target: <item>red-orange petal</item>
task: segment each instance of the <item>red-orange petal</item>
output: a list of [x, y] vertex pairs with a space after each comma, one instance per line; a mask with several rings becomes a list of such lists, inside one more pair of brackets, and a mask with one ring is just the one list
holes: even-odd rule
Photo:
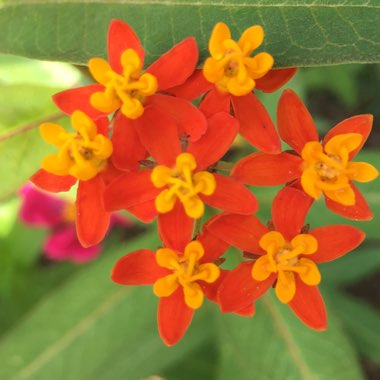
[[160, 164], [170, 166], [174, 166], [177, 157], [181, 152], [181, 144], [178, 137], [177, 126], [174, 120], [155, 106], [151, 105], [146, 107], [144, 113], [136, 122], [136, 130], [140, 140], [152, 157]]
[[252, 317], [255, 313], [255, 306], [256, 305], [253, 304], [249, 305], [240, 310], [235, 312], [235, 314], [246, 317]]
[[243, 215], [223, 213], [218, 215], [206, 224], [205, 228], [213, 234], [227, 242], [229, 244], [241, 250], [256, 254], [264, 254], [263, 250], [259, 247], [259, 241], [263, 235], [268, 232], [268, 228], [262, 224], [256, 216], [250, 215]]
[[124, 51], [128, 49], [132, 49], [136, 51], [140, 58], [143, 65], [145, 53], [139, 39], [131, 27], [126, 23], [122, 21], [117, 19], [113, 19], [109, 25], [107, 41], [108, 53], [108, 59], [111, 66], [113, 70], [119, 73], [123, 73], [123, 69], [121, 63], [121, 56]]
[[171, 296], [160, 298], [158, 309], [158, 316], [157, 314], [159, 334], [166, 345], [171, 346], [175, 344], [183, 337], [191, 322], [195, 310], [190, 308], [185, 303], [182, 287], [179, 287]]
[[251, 214], [257, 211], [258, 207], [258, 203], [256, 197], [241, 183], [230, 177], [226, 177], [218, 174], [213, 174], [216, 181], [216, 190], [212, 195], [208, 196], [200, 194], [201, 199], [207, 204], [213, 207], [233, 213], [244, 214]]
[[211, 301], [217, 303], [218, 303], [218, 291], [221, 284], [224, 280], [227, 275], [230, 271], [229, 270], [225, 270], [220, 268], [220, 275], [219, 277], [215, 282], [211, 283], [207, 283], [203, 281], [200, 281], [199, 284], [201, 286], [205, 296]]
[[325, 201], [327, 208], [337, 214], [345, 217], [352, 220], [364, 221], [368, 221], [373, 219], [373, 214], [367, 202], [361, 193], [355, 185], [351, 181], [350, 186], [354, 190], [355, 196], [355, 205], [351, 206], [346, 206], [336, 202], [326, 197], [325, 196]]
[[158, 58], [153, 64], [148, 67], [146, 71], [156, 77], [158, 82], [158, 90], [161, 91], [183, 84], [193, 73], [196, 67], [198, 60], [198, 48], [194, 37], [189, 37], [173, 46], [170, 50]]
[[328, 132], [325, 137], [323, 141], [323, 146], [333, 137], [340, 134], [353, 133], [359, 133], [363, 136], [363, 140], [359, 146], [353, 151], [349, 153], [349, 158], [351, 161], [362, 148], [366, 141], [372, 129], [373, 120], [373, 116], [369, 114], [362, 114], [364, 115], [359, 115], [346, 119], [339, 123]]
[[95, 120], [94, 121], [95, 124], [97, 128], [97, 133], [100, 134], [101, 134], [106, 137], [109, 137], [110, 133], [110, 123], [108, 117], [104, 116], [106, 117], [101, 117]]
[[202, 263], [212, 262], [222, 256], [228, 248], [229, 244], [224, 241], [213, 234], [207, 230], [197, 236], [197, 240], [201, 243], [204, 249], [204, 255], [199, 262]]
[[273, 92], [277, 90], [286, 84], [295, 74], [298, 68], [292, 67], [293, 68], [277, 69], [272, 69], [263, 77], [255, 80], [256, 84], [255, 88], [264, 92], [269, 93]]
[[293, 311], [303, 323], [316, 330], [325, 330], [327, 327], [327, 317], [325, 305], [322, 297], [317, 286], [311, 286], [304, 284], [296, 275], [296, 292], [294, 298], [288, 304]]
[[177, 200], [172, 211], [167, 213], [158, 215], [158, 233], [165, 247], [174, 249], [180, 252], [183, 252], [187, 244], [192, 240], [192, 236], [194, 225], [194, 219], [187, 216], [181, 203]]
[[156, 252], [146, 249], [141, 249], [136, 251], [129, 253], [118, 260], [114, 266], [111, 275], [111, 279], [116, 283], [124, 285], [151, 285], [158, 279], [165, 276], [171, 272], [168, 269], [158, 266], [156, 259]]
[[46, 191], [53, 192], [55, 193], [60, 192], [69, 191], [73, 185], [77, 182], [77, 178], [70, 176], [58, 176], [47, 172], [42, 168], [35, 173], [31, 176], [30, 181], [34, 183], [38, 187]]
[[282, 94], [278, 104], [277, 113], [277, 120], [279, 133], [282, 139], [298, 153], [301, 154], [303, 148], [308, 141], [319, 141], [318, 133], [312, 118], [309, 112], [299, 97], [291, 90], [287, 89]]
[[318, 243], [318, 250], [310, 258], [315, 262], [326, 262], [334, 260], [344, 255], [358, 247], [365, 239], [365, 233], [354, 226], [346, 225], [332, 225], [330, 226], [325, 226], [313, 229], [309, 233], [317, 239]]
[[196, 157], [197, 165], [197, 170], [201, 170], [215, 163], [220, 159], [221, 159], [231, 146], [239, 130], [239, 125], [235, 118], [234, 118], [227, 113], [222, 112], [211, 116], [208, 120], [208, 127], [206, 132], [198, 141], [188, 144], [187, 151]]
[[112, 161], [115, 166], [116, 167], [122, 170], [135, 170], [140, 166], [139, 161], [145, 159], [147, 156], [147, 151], [141, 142], [136, 130], [134, 121], [124, 116], [121, 112], [117, 112], [113, 122], [113, 132], [111, 140], [113, 145]]
[[127, 208], [127, 211], [134, 215], [137, 218], [141, 221], [145, 223], [149, 223], [153, 221], [154, 219], [158, 214], [155, 204], [155, 199], [153, 199]]
[[133, 206], [138, 205], [153, 200], [159, 194], [161, 190], [154, 187], [150, 178], [152, 170], [148, 169], [143, 171], [125, 173], [114, 180], [107, 188], [104, 193], [105, 206], [107, 210], [114, 211], [124, 209], [128, 209]]
[[258, 152], [255, 152], [241, 159], [234, 167], [231, 173], [231, 176], [246, 184], [260, 186], [273, 186], [286, 183], [300, 177], [302, 173], [302, 159], [298, 156], [284, 152], [279, 154], [270, 154]]
[[110, 219], [110, 213], [105, 210], [103, 197], [105, 189], [105, 185], [101, 177], [99, 175], [88, 181], [79, 181], [76, 202], [76, 226], [78, 238], [83, 247], [87, 247], [95, 245], [101, 242], [108, 230]]
[[220, 286], [218, 293], [218, 299], [222, 312], [238, 312], [248, 307], [252, 304], [254, 300], [258, 298], [266, 292], [272, 285], [276, 277], [273, 273], [267, 280], [259, 282], [253, 279], [251, 274], [253, 262], [245, 262], [239, 264], [235, 269], [229, 272]]
[[300, 234], [302, 228], [305, 222], [305, 219], [310, 207], [313, 203], [313, 199], [303, 192], [293, 187], [284, 187], [275, 197], [272, 204], [272, 220], [276, 231], [280, 231], [287, 240], [291, 240], [295, 235]]
[[207, 121], [205, 116], [192, 104], [186, 100], [176, 97], [159, 94], [155, 94], [149, 98], [149, 104], [153, 105], [172, 118], [177, 123], [178, 131], [178, 135], [181, 137], [185, 137], [187, 141], [196, 141], [206, 132], [207, 126]]
[[175, 96], [188, 100], [192, 100], [196, 99], [205, 93], [211, 90], [215, 85], [206, 80], [203, 74], [203, 69], [196, 69], [192, 75], [188, 78], [184, 84], [174, 87], [170, 88], [169, 93]]
[[238, 97], [239, 96], [232, 96], [231, 98], [235, 116], [238, 120], [240, 124], [240, 133], [247, 141], [255, 147], [264, 152], [274, 154], [281, 152], [281, 144], [279, 136], [275, 128], [270, 116], [264, 106], [253, 93], [248, 93], [247, 95]]
[[231, 104], [231, 98], [229, 93], [223, 93], [219, 91], [215, 86], [207, 93], [199, 105], [199, 108], [206, 117], [210, 117], [216, 113], [223, 112], [230, 113], [231, 107], [230, 102]]
[[98, 110], [91, 106], [90, 102], [90, 98], [93, 93], [101, 91], [104, 91], [104, 86], [97, 84], [92, 84], [87, 86], [66, 90], [55, 94], [52, 98], [57, 107], [67, 114], [71, 115], [74, 111], [79, 110], [83, 112], [91, 118], [95, 119], [105, 115], [106, 114]]

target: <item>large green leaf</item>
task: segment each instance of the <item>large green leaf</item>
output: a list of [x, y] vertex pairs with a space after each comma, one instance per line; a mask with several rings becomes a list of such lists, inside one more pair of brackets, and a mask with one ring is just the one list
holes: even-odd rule
[[126, 252], [145, 247], [155, 247], [159, 241], [152, 232], [126, 244], [117, 243], [116, 248], [105, 251], [100, 259], [75, 274], [59, 288], [55, 288], [45, 300], [36, 306], [30, 314], [0, 342], [0, 379], [67, 380], [91, 380], [140, 379], [159, 373], [184, 355], [210, 339], [211, 329], [206, 327], [209, 320], [207, 309], [199, 312], [185, 339], [173, 349], [167, 348], [159, 338], [156, 325], [156, 311], [157, 299], [153, 294], [151, 288], [127, 288], [112, 283], [109, 278], [110, 271], [116, 259]]
[[379, 62], [380, 38], [378, 23], [380, 7], [377, 0], [325, 0], [317, 2], [309, 0], [265, 0], [258, 2], [235, 0], [226, 1], [222, 0], [179, 0], [175, 1], [157, 0], [98, 0], [90, 2], [83, 0], [69, 0], [65, 1], [49, 0], [30, 1], [26, 0], [10, 0], [4, 4], [0, 10], [0, 22], [2, 29], [0, 36], [0, 48], [3, 52], [45, 59], [68, 61], [84, 65], [91, 56], [104, 56], [107, 26], [112, 18], [122, 19], [130, 23], [139, 35], [148, 54], [147, 61], [151, 62], [178, 41], [190, 35], [195, 35], [199, 43], [202, 57], [206, 55], [207, 42], [213, 25], [220, 20], [230, 25], [236, 39], [245, 28], [253, 24], [262, 24], [266, 31], [265, 50], [274, 55], [277, 66], [309, 66], [358, 62]]
[[324, 332], [316, 332], [301, 324], [288, 308], [273, 297], [268, 295], [257, 303], [257, 311], [255, 317], [243, 319], [237, 316], [230, 315], [219, 318], [221, 337], [220, 341], [222, 358], [219, 380], [276, 380], [281, 379], [304, 380], [358, 380], [363, 379], [353, 349], [338, 325], [330, 315], [328, 331]]

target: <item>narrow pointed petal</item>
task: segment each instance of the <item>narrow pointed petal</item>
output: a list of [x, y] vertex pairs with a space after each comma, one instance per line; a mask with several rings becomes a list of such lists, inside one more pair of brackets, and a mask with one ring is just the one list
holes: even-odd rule
[[156, 280], [169, 274], [171, 272], [167, 269], [159, 266], [156, 261], [156, 252], [146, 249], [141, 249], [130, 253], [120, 258], [116, 263], [112, 271], [111, 276], [112, 281], [124, 285], [152, 285]]
[[369, 207], [368, 203], [363, 196], [356, 186], [351, 182], [350, 185], [355, 194], [355, 205], [351, 206], [346, 206], [336, 202], [326, 197], [325, 196], [325, 200], [327, 208], [337, 214], [345, 217], [352, 220], [368, 221], [373, 219], [373, 214]]
[[229, 114], [231, 107], [230, 105], [231, 101], [231, 96], [227, 93], [223, 93], [219, 91], [215, 86], [207, 93], [199, 105], [199, 108], [206, 117], [210, 117], [215, 114], [221, 112], [225, 112]]
[[165, 247], [169, 248], [174, 249], [180, 252], [183, 252], [187, 244], [192, 240], [192, 236], [194, 225], [194, 219], [189, 218], [186, 214], [182, 205], [178, 200], [174, 206], [173, 210], [165, 214], [159, 214], [158, 219], [158, 232], [161, 239]]
[[136, 130], [140, 140], [152, 157], [160, 164], [171, 166], [175, 165], [176, 158], [181, 152], [181, 145], [178, 136], [177, 127], [175, 121], [155, 106], [146, 107], [143, 115], [136, 122]]
[[160, 94], [155, 94], [149, 98], [149, 104], [153, 105], [172, 118], [177, 124], [179, 136], [185, 136], [188, 141], [196, 141], [206, 132], [207, 126], [207, 121], [205, 116], [192, 104], [184, 99]]
[[146, 71], [156, 77], [158, 82], [158, 90], [160, 91], [168, 89], [182, 84], [191, 76], [195, 69], [198, 61], [198, 48], [194, 37], [189, 37], [175, 45], [175, 46], [156, 60], [153, 64], [148, 67]]
[[310, 141], [319, 141], [318, 133], [312, 118], [309, 112], [299, 97], [294, 92], [288, 89], [282, 93], [277, 110], [277, 120], [279, 133], [282, 139], [298, 153], [301, 154], [303, 148], [306, 143]]
[[228, 248], [229, 244], [212, 234], [206, 230], [204, 232], [197, 236], [197, 240], [201, 243], [204, 249], [204, 254], [200, 260], [200, 263], [206, 263], [214, 261], [223, 255]]
[[69, 191], [73, 185], [77, 182], [77, 178], [70, 176], [58, 176], [47, 172], [43, 169], [41, 169], [31, 176], [30, 181], [40, 188], [47, 191], [55, 193]]
[[325, 330], [327, 327], [327, 317], [325, 305], [322, 297], [317, 286], [309, 286], [305, 284], [296, 275], [296, 293], [293, 299], [288, 304], [293, 311], [303, 323], [316, 330]]
[[123, 70], [121, 63], [121, 56], [124, 51], [128, 49], [132, 49], [136, 51], [140, 58], [143, 65], [144, 59], [144, 51], [141, 44], [139, 39], [131, 27], [126, 23], [122, 21], [117, 19], [113, 19], [110, 24], [108, 31], [108, 59], [111, 66], [113, 70], [121, 74]]
[[258, 207], [258, 203], [256, 198], [242, 183], [238, 182], [230, 177], [226, 177], [218, 174], [213, 174], [216, 181], [216, 190], [211, 196], [200, 195], [201, 199], [210, 206], [233, 213], [244, 214], [251, 214], [257, 211]]
[[359, 146], [353, 151], [349, 155], [349, 159], [352, 160], [362, 148], [366, 141], [371, 131], [373, 122], [373, 116], [369, 114], [362, 114], [364, 115], [359, 115], [346, 119], [339, 123], [328, 132], [325, 137], [323, 141], [323, 145], [324, 145], [335, 136], [340, 134], [355, 133], [360, 133], [364, 139]]
[[111, 140], [113, 145], [112, 162], [118, 169], [125, 170], [135, 170], [140, 166], [139, 161], [144, 159], [148, 156], [145, 148], [141, 142], [135, 128], [134, 121], [126, 117], [120, 112], [118, 112], [115, 117], [113, 123], [113, 132]]
[[93, 119], [100, 117], [106, 114], [98, 110], [91, 106], [90, 101], [91, 95], [97, 92], [104, 90], [104, 86], [97, 84], [92, 84], [87, 86], [66, 90], [53, 95], [53, 100], [57, 107], [67, 114], [71, 115], [74, 111], [79, 110], [83, 112], [88, 116]]
[[247, 95], [238, 97], [234, 96], [231, 97], [235, 116], [239, 121], [240, 125], [240, 133], [247, 141], [255, 147], [264, 152], [273, 154], [281, 152], [281, 144], [280, 139], [272, 121], [268, 113], [263, 105], [253, 93], [248, 93]]
[[259, 282], [253, 279], [251, 274], [253, 262], [245, 262], [240, 264], [233, 270], [229, 272], [220, 286], [218, 293], [218, 298], [221, 309], [224, 312], [238, 312], [252, 304], [254, 300], [258, 298], [266, 292], [272, 285], [276, 277], [275, 275], [270, 276], [267, 280]]
[[218, 113], [208, 119], [208, 127], [206, 133], [197, 141], [193, 143], [189, 143], [186, 151], [192, 154], [196, 157], [197, 165], [197, 170], [201, 170], [215, 163], [222, 158], [231, 146], [239, 130], [239, 125], [235, 118], [226, 113]]
[[84, 247], [87, 247], [95, 245], [101, 242], [108, 230], [110, 219], [110, 213], [105, 210], [103, 198], [105, 188], [105, 184], [99, 175], [88, 181], [79, 181], [76, 203], [77, 216], [76, 224], [78, 239]]
[[206, 230], [227, 242], [229, 244], [241, 250], [256, 254], [260, 254], [264, 253], [258, 244], [261, 237], [269, 231], [267, 227], [263, 225], [257, 217], [252, 215], [243, 215], [223, 213], [213, 218], [211, 221], [206, 224]]
[[218, 279], [215, 282], [211, 283], [207, 283], [203, 281], [198, 283], [200, 284], [205, 296], [210, 300], [213, 302], [218, 303], [218, 291], [220, 286], [229, 272], [231, 272], [228, 270], [220, 269], [220, 275]]
[[127, 208], [127, 211], [134, 215], [136, 218], [145, 223], [149, 223], [153, 221], [158, 214], [155, 204], [155, 199], [152, 199], [152, 200], [132, 206]]
[[192, 75], [183, 84], [169, 89], [168, 92], [173, 95], [187, 100], [195, 100], [203, 94], [211, 90], [215, 85], [207, 81], [203, 74], [202, 69], [196, 69]]
[[273, 69], [269, 71], [266, 75], [261, 78], [255, 80], [256, 84], [255, 88], [264, 92], [269, 93], [273, 92], [277, 90], [286, 84], [295, 74], [298, 68], [294, 67], [293, 68], [277, 69]]
[[313, 229], [309, 233], [317, 239], [318, 243], [318, 250], [310, 257], [316, 263], [332, 261], [355, 249], [357, 247], [365, 240], [365, 233], [354, 226], [346, 225], [332, 225], [330, 226], [326, 226]]
[[179, 287], [171, 296], [160, 298], [158, 309], [158, 316], [157, 314], [159, 334], [166, 345], [171, 346], [175, 344], [183, 337], [191, 322], [195, 310], [190, 308], [185, 303], [182, 287]]
[[253, 304], [249, 305], [240, 310], [235, 312], [238, 315], [245, 317], [252, 317], [255, 313], [255, 306], [256, 305]]
[[231, 173], [233, 177], [246, 184], [260, 186], [273, 186], [287, 183], [300, 177], [302, 173], [302, 159], [298, 156], [284, 152], [279, 154], [271, 154], [256, 152], [245, 157], [236, 164]]
[[296, 235], [300, 233], [305, 221], [305, 219], [309, 209], [313, 202], [312, 198], [301, 191], [291, 187], [285, 187], [277, 194], [273, 201], [272, 208], [272, 220], [276, 230], [282, 233], [286, 240], [291, 240]]
[[154, 187], [150, 178], [152, 170], [141, 170], [143, 171], [126, 173], [115, 179], [107, 188], [104, 193], [105, 203], [106, 210], [113, 211], [124, 209], [128, 209], [133, 206], [138, 205], [153, 200], [159, 194], [161, 190]]

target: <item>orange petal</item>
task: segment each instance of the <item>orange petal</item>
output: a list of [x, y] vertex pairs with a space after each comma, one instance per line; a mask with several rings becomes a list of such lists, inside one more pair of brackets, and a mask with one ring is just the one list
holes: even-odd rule
[[270, 154], [258, 152], [249, 155], [243, 158], [236, 164], [231, 173], [233, 177], [246, 184], [260, 186], [273, 186], [283, 184], [292, 181], [301, 176], [302, 161], [300, 157], [295, 155], [284, 152], [279, 154]]
[[124, 285], [149, 285], [154, 283], [158, 279], [170, 273], [170, 271], [159, 266], [156, 261], [156, 256], [155, 252], [148, 249], [141, 249], [130, 253], [120, 258], [116, 263], [112, 271], [111, 276], [112, 281]]
[[240, 133], [252, 145], [262, 151], [268, 153], [280, 153], [281, 149], [281, 142], [273, 123], [268, 113], [263, 105], [253, 93], [248, 93], [247, 95], [238, 97], [234, 96], [231, 97], [235, 116], [239, 121], [240, 125]]
[[178, 251], [183, 252], [186, 246], [192, 239], [192, 235], [194, 224], [194, 219], [189, 218], [186, 214], [181, 203], [178, 201], [176, 201], [173, 210], [167, 213], [163, 214], [159, 214], [158, 219], [158, 232], [161, 239], [165, 247], [173, 249]]
[[216, 181], [216, 188], [214, 194], [207, 196], [200, 193], [200, 198], [207, 204], [213, 207], [234, 213], [243, 214], [251, 214], [257, 211], [258, 207], [258, 203], [256, 197], [241, 183], [230, 177], [226, 177], [218, 174], [213, 174]]
[[323, 141], [324, 145], [335, 136], [340, 134], [353, 133], [359, 133], [363, 136], [363, 140], [359, 146], [354, 150], [350, 152], [349, 156], [349, 160], [352, 160], [361, 149], [365, 143], [371, 131], [372, 127], [373, 120], [373, 116], [369, 114], [365, 114], [363, 115], [359, 115], [346, 119], [339, 123], [328, 132], [325, 137]]
[[221, 256], [222, 256], [229, 246], [226, 242], [220, 239], [213, 234], [206, 230], [204, 232], [197, 236], [197, 240], [202, 244], [204, 250], [204, 254], [198, 263], [206, 263], [213, 262]]
[[293, 299], [289, 303], [289, 305], [293, 311], [300, 319], [303, 322], [310, 327], [317, 330], [325, 330], [327, 327], [327, 317], [325, 305], [317, 286], [309, 286], [303, 283], [301, 279], [296, 278], [296, 293]]
[[210, 117], [217, 113], [222, 112], [230, 113], [230, 98], [231, 98], [229, 93], [224, 93], [220, 91], [214, 86], [204, 97], [199, 105], [199, 109], [206, 117]]
[[74, 111], [79, 110], [83, 112], [88, 116], [93, 119], [97, 118], [104, 115], [104, 113], [94, 108], [90, 103], [91, 95], [95, 93], [104, 91], [104, 86], [96, 84], [86, 86], [67, 90], [66, 90], [53, 95], [53, 100], [57, 107], [67, 114], [71, 115]]
[[285, 187], [275, 197], [272, 204], [272, 220], [276, 230], [282, 233], [286, 240], [290, 240], [295, 236], [299, 234], [305, 222], [305, 218], [312, 203], [312, 198], [311, 198], [303, 192], [291, 187]]
[[47, 172], [43, 169], [41, 169], [31, 176], [30, 181], [34, 183], [38, 187], [44, 190], [55, 193], [60, 192], [69, 191], [73, 185], [77, 182], [77, 179], [71, 176], [58, 176]]
[[152, 65], [148, 67], [146, 71], [156, 77], [158, 82], [158, 90], [161, 91], [183, 84], [191, 75], [195, 70], [198, 59], [198, 48], [194, 37], [189, 37], [175, 45], [167, 52], [159, 57]]
[[237, 120], [228, 114], [223, 112], [216, 114], [208, 119], [208, 127], [206, 133], [197, 141], [193, 143], [189, 143], [186, 151], [192, 154], [196, 157], [197, 165], [197, 170], [202, 170], [215, 163], [222, 158], [222, 157], [228, 150], [231, 146], [238, 132], [239, 126]]
[[266, 75], [260, 78], [255, 80], [256, 84], [256, 89], [264, 92], [269, 93], [273, 92], [277, 90], [287, 83], [295, 74], [298, 68], [287, 68], [285, 69], [273, 69], [269, 71]]
[[77, 215], [76, 216], [76, 225], [78, 238], [81, 244], [85, 247], [93, 246], [101, 242], [108, 230], [110, 219], [110, 213], [105, 210], [104, 202], [103, 198], [105, 189], [105, 185], [100, 175], [98, 175], [89, 181], [79, 181], [77, 193], [76, 204]]
[[346, 225], [332, 225], [330, 226], [326, 226], [313, 229], [309, 233], [317, 239], [318, 243], [318, 249], [312, 256], [312, 260], [318, 263], [321, 262], [326, 262], [334, 260], [344, 255], [358, 247], [365, 239], [365, 233], [354, 226]]
[[122, 21], [117, 19], [113, 19], [109, 25], [107, 42], [108, 52], [108, 59], [111, 66], [113, 70], [120, 74], [124, 71], [121, 64], [121, 57], [122, 53], [128, 49], [132, 49], [136, 51], [139, 56], [141, 60], [143, 66], [144, 57], [145, 53], [139, 39], [131, 27], [126, 23]]
[[260, 247], [259, 242], [262, 236], [268, 232], [268, 228], [262, 224], [256, 216], [250, 215], [243, 215], [223, 213], [213, 218], [205, 226], [206, 230], [217, 236], [225, 241], [229, 244], [241, 250], [256, 254], [262, 254], [264, 253]]
[[288, 89], [283, 92], [278, 104], [277, 113], [277, 120], [279, 133], [282, 139], [298, 153], [301, 154], [303, 148], [308, 141], [319, 141], [318, 133], [312, 118], [309, 112], [299, 97], [294, 92]]
[[158, 307], [158, 327], [160, 335], [166, 345], [171, 346], [175, 344], [183, 337], [191, 322], [195, 310], [190, 308], [185, 303], [182, 287], [179, 287], [171, 296], [162, 298], [160, 299]]

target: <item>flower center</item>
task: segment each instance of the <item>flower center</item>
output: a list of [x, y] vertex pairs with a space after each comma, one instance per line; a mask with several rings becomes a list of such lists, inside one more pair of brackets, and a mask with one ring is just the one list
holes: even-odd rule
[[204, 281], [208, 283], [215, 282], [220, 275], [220, 270], [214, 263], [199, 263], [199, 261], [204, 255], [204, 249], [202, 244], [196, 240], [191, 242], [187, 245], [183, 254], [179, 255], [174, 251], [167, 248], [159, 249], [156, 254], [156, 260], [159, 266], [169, 269], [173, 273], [157, 280], [154, 285], [154, 293], [160, 297], [165, 297], [170, 296], [180, 285], [183, 289], [186, 304], [193, 309], [199, 308], [202, 304], [204, 296], [201, 286], [196, 281]]
[[188, 216], [195, 219], [200, 218], [204, 212], [204, 205], [198, 194], [210, 195], [215, 191], [216, 185], [215, 178], [211, 173], [204, 171], [193, 173], [197, 165], [194, 156], [189, 153], [182, 153], [177, 158], [175, 168], [171, 168], [161, 165], [156, 166], [152, 171], [151, 180], [156, 188], [168, 187], [160, 193], [156, 199], [156, 207], [159, 213], [165, 213], [172, 210], [177, 199], [179, 199], [183, 205]]
[[99, 58], [94, 58], [89, 61], [89, 67], [92, 74], [97, 81], [105, 86], [104, 92], [97, 92], [92, 95], [90, 100], [93, 107], [103, 112], [108, 113], [113, 112], [121, 107], [121, 112], [127, 117], [131, 119], [136, 119], [141, 116], [144, 110], [144, 102], [146, 97], [154, 94], [157, 90], [157, 79], [152, 75], [144, 72], [141, 76], [142, 63], [137, 53], [132, 49], [128, 49], [121, 55], [121, 61], [123, 73], [114, 72], [107, 62]]
[[254, 263], [252, 270], [252, 278], [258, 281], [263, 281], [269, 278], [270, 275], [277, 274], [276, 293], [278, 297], [282, 302], [287, 303], [294, 297], [295, 291], [295, 273], [299, 276], [303, 282], [309, 285], [317, 285], [320, 281], [320, 274], [318, 269], [314, 262], [302, 256], [311, 255], [317, 251], [318, 243], [314, 236], [307, 234], [302, 234], [296, 235], [289, 243], [285, 240], [282, 234], [276, 231], [271, 231], [262, 236], [259, 243], [261, 248], [267, 253], [258, 259]]
[[94, 177], [105, 168], [107, 159], [112, 155], [112, 143], [103, 135], [97, 133], [97, 128], [94, 122], [86, 115], [80, 111], [75, 111], [71, 118], [72, 125], [77, 133], [69, 133], [65, 129], [58, 125], [49, 123], [41, 125], [40, 132], [46, 141], [54, 145], [59, 149], [58, 153], [49, 156], [44, 159], [41, 166], [48, 172], [58, 175], [71, 175], [81, 180], [88, 180]]

